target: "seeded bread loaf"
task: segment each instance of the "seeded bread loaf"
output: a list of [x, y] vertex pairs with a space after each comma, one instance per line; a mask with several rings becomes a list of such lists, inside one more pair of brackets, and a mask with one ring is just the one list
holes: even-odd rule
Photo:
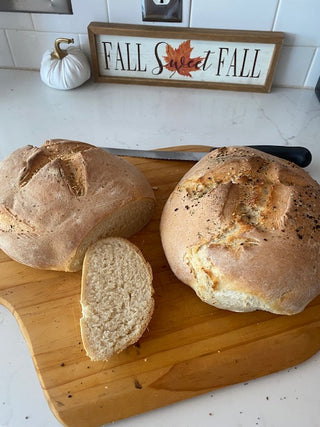
[[49, 140], [39, 148], [28, 145], [17, 150], [0, 163], [0, 248], [12, 259], [35, 268], [68, 271], [77, 271], [81, 269], [84, 255], [88, 246], [100, 238], [111, 235], [128, 237], [141, 229], [151, 218], [155, 204], [155, 198], [151, 187], [144, 175], [134, 166], [128, 162], [92, 145], [76, 141], [60, 140]]
[[228, 147], [213, 151], [192, 167], [174, 189], [163, 210], [160, 229], [163, 248], [172, 270], [181, 281], [192, 287], [202, 300], [219, 308], [237, 311], [267, 310], [274, 313], [290, 315], [302, 311], [311, 300], [320, 294], [320, 186], [306, 171], [291, 163], [253, 149], [241, 147]]
[[119, 353], [140, 339], [147, 327], [153, 314], [154, 306], [152, 279], [152, 271], [150, 266], [145, 260], [140, 250], [128, 240], [122, 238], [110, 237], [96, 242], [88, 250], [84, 258], [81, 288], [81, 303], [83, 316], [80, 320], [81, 334], [84, 347], [88, 356], [93, 360], [107, 360], [115, 354]]

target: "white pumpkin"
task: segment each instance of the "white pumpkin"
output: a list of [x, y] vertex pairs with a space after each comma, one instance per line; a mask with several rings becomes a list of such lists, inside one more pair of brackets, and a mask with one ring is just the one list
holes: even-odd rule
[[72, 46], [63, 51], [60, 47], [60, 43], [73, 43], [74, 39], [58, 38], [55, 42], [54, 51], [47, 50], [42, 57], [40, 72], [41, 80], [48, 86], [56, 89], [65, 90], [76, 88], [81, 85], [90, 78], [91, 73], [89, 61], [83, 52], [79, 48]]

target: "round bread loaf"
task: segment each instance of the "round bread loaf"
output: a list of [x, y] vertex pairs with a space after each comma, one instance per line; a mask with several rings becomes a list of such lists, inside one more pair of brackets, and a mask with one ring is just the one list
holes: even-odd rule
[[162, 214], [160, 229], [163, 247], [170, 266], [177, 278], [194, 289], [199, 298], [215, 307], [242, 312], [260, 310], [289, 315], [302, 311], [310, 301], [320, 293], [320, 186], [307, 172], [292, 163], [252, 149], [241, 147], [230, 147], [215, 150], [207, 155], [191, 168], [178, 184], [167, 201]]
[[40, 148], [29, 145], [18, 149], [0, 163], [0, 248], [14, 260], [35, 268], [66, 271], [77, 271], [81, 269], [84, 256], [88, 246], [102, 237], [109, 236], [117, 236], [128, 237], [139, 231], [151, 218], [155, 204], [155, 198], [151, 187], [144, 175], [134, 166], [122, 159], [112, 155], [102, 149], [82, 142], [63, 140], [49, 140]]

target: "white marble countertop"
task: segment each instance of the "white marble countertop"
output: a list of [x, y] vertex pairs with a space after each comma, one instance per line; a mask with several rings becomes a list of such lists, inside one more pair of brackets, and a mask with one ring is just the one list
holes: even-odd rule
[[[307, 169], [314, 178], [320, 181], [320, 104], [312, 90], [276, 88], [269, 94], [246, 93], [145, 86], [97, 84], [90, 82], [75, 90], [64, 92], [48, 88], [41, 81], [38, 72], [0, 70], [0, 160], [17, 148], [25, 144], [40, 145], [48, 138], [60, 138], [75, 139], [102, 146], [153, 148], [184, 144], [225, 145], [274, 144], [285, 145], [303, 145], [310, 149], [313, 155], [313, 162]], [[151, 426], [155, 427], [242, 426], [289, 427], [320, 427], [320, 352], [303, 364], [247, 383], [227, 387], [199, 397], [115, 423], [118, 427]], [[4, 306], [0, 306], [0, 427], [57, 427], [61, 425], [51, 413], [44, 397], [26, 344], [13, 315]]]

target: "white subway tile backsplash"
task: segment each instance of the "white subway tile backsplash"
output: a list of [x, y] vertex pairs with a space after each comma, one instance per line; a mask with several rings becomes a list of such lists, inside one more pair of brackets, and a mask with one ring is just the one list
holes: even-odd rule
[[141, 24], [142, 24], [142, 15], [141, 0], [107, 0], [108, 4], [109, 21], [113, 23]]
[[107, 22], [108, 20], [106, 0], [93, 0], [89, 1], [85, 0], [72, 0], [73, 15], [34, 14], [32, 14], [32, 17], [36, 31], [60, 32], [62, 33], [66, 32], [83, 33], [83, 34], [87, 33], [87, 27], [90, 22], [93, 21]]
[[0, 67], [14, 67], [14, 63], [11, 54], [7, 40], [6, 35], [4, 30], [0, 30]]
[[90, 51], [87, 34], [87, 25], [93, 21], [145, 25], [153, 25], [186, 27], [281, 31], [285, 33], [285, 40], [275, 75], [274, 84], [279, 86], [314, 87], [320, 75], [320, 33], [318, 21], [320, 14], [320, 0], [217, 0], [213, 1], [205, 0], [183, 0], [183, 23], [142, 22], [142, 0], [72, 0], [73, 15], [34, 14], [26, 13], [0, 12], [0, 67], [39, 69], [42, 56], [45, 50], [53, 48], [54, 41], [57, 37], [72, 36], [86, 54], [90, 57]]
[[288, 45], [320, 46], [320, 40], [319, 20], [320, 14], [320, 0], [280, 0], [279, 7], [275, 22], [274, 29], [278, 31], [283, 31], [287, 33], [287, 41]]
[[275, 86], [288, 86], [300, 87], [304, 86], [304, 84], [314, 53], [315, 49], [312, 47], [283, 46], [280, 57], [278, 65], [275, 73], [274, 82]]
[[87, 34], [80, 34], [79, 36], [80, 46], [81, 50], [85, 53], [88, 58], [90, 58], [90, 49], [89, 42]]
[[142, 20], [142, 0], [107, 0], [108, 4], [109, 17], [109, 21], [113, 23], [120, 23], [142, 25], [150, 25], [173, 26], [178, 26], [189, 27], [189, 18], [190, 0], [183, 0], [182, 17], [182, 22], [149, 22]]
[[[7, 35], [10, 47], [13, 54], [14, 63], [17, 68], [40, 69], [41, 60], [43, 55], [46, 50], [53, 50], [55, 39], [62, 36], [58, 33], [48, 33], [29, 31], [7, 30]], [[74, 46], [79, 46], [79, 38], [77, 34], [64, 33], [64, 36], [70, 38], [74, 38]]]
[[0, 28], [3, 29], [15, 29], [28, 30], [32, 30], [34, 29], [33, 24], [30, 13], [8, 12], [0, 12]]
[[271, 30], [274, 21], [278, 0], [267, 0], [263, 1], [249, 0], [222, 0], [218, 1], [198, 0], [193, 0], [192, 4], [190, 22], [190, 26], [194, 27], [209, 28], [232, 29], [257, 30]]
[[317, 48], [316, 52], [314, 56], [305, 82], [305, 86], [308, 87], [313, 88], [315, 87], [320, 76], [320, 48]]

